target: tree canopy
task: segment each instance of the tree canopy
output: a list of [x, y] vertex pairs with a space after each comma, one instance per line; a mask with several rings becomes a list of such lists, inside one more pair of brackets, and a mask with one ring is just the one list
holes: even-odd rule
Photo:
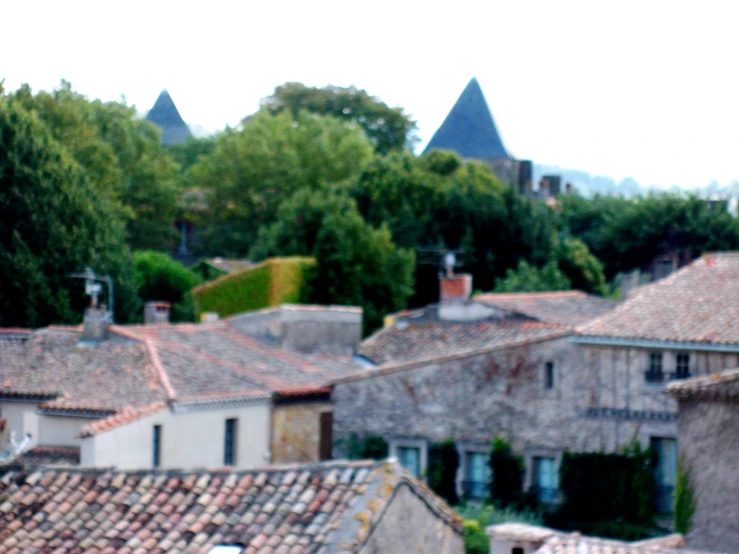
[[116, 315], [120, 321], [126, 321], [139, 311], [133, 275], [131, 255], [126, 243], [120, 205], [107, 193], [91, 183], [88, 172], [75, 160], [75, 156], [59, 143], [37, 115], [24, 107], [23, 103], [13, 96], [0, 96], [0, 324], [7, 326], [25, 326], [36, 327], [54, 323], [79, 321], [85, 301], [79, 282], [70, 278], [70, 274], [90, 267], [100, 274], [109, 274], [114, 277]]
[[360, 126], [372, 143], [378, 154], [385, 154], [391, 151], [412, 147], [416, 141], [415, 132], [417, 128], [416, 122], [401, 108], [392, 108], [378, 99], [370, 95], [364, 90], [352, 86], [344, 88], [330, 85], [322, 88], [308, 87], [301, 83], [293, 82], [277, 86], [272, 94], [262, 100], [262, 106], [273, 113], [290, 112], [296, 119], [301, 111], [305, 111], [321, 115], [332, 116]]

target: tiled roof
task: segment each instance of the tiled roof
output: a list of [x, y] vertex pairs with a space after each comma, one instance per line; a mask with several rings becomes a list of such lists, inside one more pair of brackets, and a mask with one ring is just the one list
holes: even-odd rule
[[579, 328], [579, 334], [588, 337], [601, 337], [678, 342], [703, 343], [715, 345], [739, 345], [739, 252], [706, 254], [691, 264], [661, 280], [635, 289], [627, 299], [611, 311]]
[[80, 331], [54, 328], [35, 331], [27, 341], [9, 341], [0, 347], [0, 396], [27, 397], [45, 401], [43, 408], [50, 411], [93, 412], [105, 415], [130, 405], [143, 406], [165, 398], [165, 393], [147, 354], [145, 345], [136, 342], [111, 340], [102, 342], [94, 348], [80, 346]]
[[81, 331], [77, 328], [48, 328], [33, 332], [27, 341], [9, 341], [0, 347], [0, 397], [24, 398], [41, 402], [43, 411], [102, 417], [112, 416], [100, 425], [116, 424], [141, 416], [153, 406], [162, 406], [169, 401], [200, 402], [258, 397], [265, 398], [272, 394], [289, 396], [329, 394], [329, 382], [359, 369], [349, 357], [299, 354], [261, 343], [223, 321], [209, 324], [111, 326], [111, 338], [92, 347], [80, 345]]
[[588, 294], [581, 291], [572, 290], [570, 291], [560, 291], [529, 293], [486, 293], [475, 295], [474, 300], [502, 309], [517, 312], [541, 321], [569, 325], [580, 325], [606, 313], [618, 305], [615, 301], [598, 296]]
[[[182, 472], [178, 471], [126, 472], [106, 470], [43, 470], [30, 473], [17, 470], [8, 471], [0, 480], [0, 553], [21, 552], [65, 552], [108, 553], [171, 552], [206, 553], [217, 544], [237, 544], [245, 547], [244, 553], [296, 554], [328, 551], [357, 552], [379, 521], [399, 488], [408, 487], [441, 521], [462, 533], [461, 521], [442, 501], [395, 463], [359, 461], [273, 467], [237, 472]], [[412, 551], [412, 545], [398, 544], [399, 551]]]
[[531, 321], [504, 321], [458, 322], [430, 321], [412, 322], [402, 321], [378, 331], [361, 343], [358, 353], [379, 365], [426, 361], [459, 354], [472, 353], [479, 351], [527, 342], [552, 339], [567, 335], [571, 332], [567, 326]]
[[669, 383], [666, 388], [666, 392], [671, 395], [678, 398], [690, 398], [739, 399], [739, 369], [731, 369], [720, 372]]
[[77, 466], [80, 462], [80, 447], [51, 446], [37, 446], [23, 453], [16, 459], [16, 462], [28, 467], [49, 466]]
[[108, 417], [94, 421], [82, 427], [80, 431], [80, 437], [86, 437], [91, 436], [126, 424], [146, 416], [163, 410], [166, 406], [165, 402], [158, 401], [142, 408], [127, 407]]

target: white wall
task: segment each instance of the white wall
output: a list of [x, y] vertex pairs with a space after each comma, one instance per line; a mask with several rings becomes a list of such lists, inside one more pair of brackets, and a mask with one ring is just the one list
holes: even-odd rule
[[78, 437], [81, 427], [96, 420], [89, 418], [49, 415], [38, 415], [38, 425], [39, 439], [38, 444], [45, 446], [80, 446], [81, 441]]
[[231, 418], [238, 419], [235, 468], [247, 468], [266, 464], [264, 453], [269, 451], [270, 427], [270, 402], [266, 399], [258, 403], [237, 407], [175, 414], [167, 409], [124, 425], [82, 440], [81, 462], [83, 466], [115, 466], [122, 469], [135, 468], [150, 468], [152, 464], [153, 425], [161, 425], [161, 443], [160, 466], [166, 468], [214, 468], [223, 467], [225, 431], [225, 420]]
[[32, 448], [39, 444], [39, 417], [36, 411], [38, 407], [38, 402], [18, 402], [0, 401], [0, 417], [7, 419], [10, 432], [15, 430], [16, 440], [20, 440], [26, 433], [31, 433], [32, 439], [28, 448]]

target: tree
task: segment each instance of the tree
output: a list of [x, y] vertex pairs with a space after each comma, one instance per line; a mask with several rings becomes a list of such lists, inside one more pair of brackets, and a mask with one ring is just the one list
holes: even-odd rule
[[135, 109], [121, 102], [90, 101], [84, 96], [73, 91], [69, 82], [62, 81], [60, 87], [50, 93], [41, 91], [34, 95], [28, 85], [23, 85], [10, 96], [34, 113], [44, 122], [54, 138], [66, 148], [85, 172], [90, 183], [101, 192], [110, 195], [126, 209], [121, 212], [126, 219], [129, 242], [134, 248], [152, 248], [166, 250], [172, 246], [175, 236], [172, 226], [178, 195], [175, 180], [175, 166], [161, 145], [158, 129], [146, 120], [137, 117]]
[[413, 275], [414, 257], [412, 252], [396, 247], [387, 227], [376, 229], [366, 223], [359, 213], [353, 200], [328, 190], [309, 191], [304, 189], [280, 205], [277, 221], [260, 233], [260, 238], [253, 251], [255, 258], [278, 255], [313, 255], [317, 263], [309, 275], [305, 295], [307, 301], [323, 304], [335, 304], [361, 306], [364, 310], [364, 330], [368, 332], [380, 326], [385, 315], [403, 308], [413, 291]]
[[378, 154], [385, 154], [394, 150], [410, 149], [416, 141], [415, 134], [418, 125], [400, 108], [391, 108], [386, 104], [363, 90], [353, 86], [345, 88], [330, 85], [322, 88], [308, 87], [300, 83], [291, 82], [278, 86], [272, 95], [262, 100], [262, 106], [274, 113], [289, 111], [295, 118], [302, 111], [335, 117], [360, 126], [373, 145]]
[[605, 295], [608, 291], [605, 280], [603, 265], [588, 249], [584, 242], [578, 239], [569, 238], [559, 241], [555, 249], [555, 254], [558, 267], [561, 272], [570, 282], [572, 288], [595, 294]]
[[73, 155], [55, 140], [42, 121], [13, 97], [0, 97], [0, 325], [38, 327], [46, 324], [79, 321], [87, 300], [78, 281], [70, 278], [71, 273], [80, 271], [89, 266], [99, 274], [109, 274], [114, 278], [116, 316], [119, 321], [128, 321], [140, 312], [133, 276], [131, 255], [126, 245], [120, 205], [108, 195], [90, 183], [87, 172], [76, 162]]
[[181, 264], [171, 259], [168, 255], [154, 251], [135, 251], [134, 258], [139, 297], [144, 301], [166, 301], [172, 303], [171, 320], [176, 321], [194, 321], [194, 308], [190, 292], [193, 287], [200, 283], [201, 279], [194, 273]]
[[332, 117], [322, 117], [301, 111], [295, 122], [289, 113], [273, 115], [266, 111], [260, 111], [245, 123], [241, 130], [228, 130], [221, 134], [212, 153], [201, 157], [199, 162], [192, 167], [192, 181], [197, 189], [203, 192], [203, 203], [208, 206], [202, 240], [206, 251], [211, 254], [234, 256], [244, 256], [256, 239], [259, 228], [273, 223], [279, 204], [297, 191], [304, 189], [314, 190], [355, 176], [373, 155], [372, 146], [358, 127], [346, 124]]
[[496, 283], [494, 291], [499, 293], [508, 292], [541, 292], [548, 291], [567, 290], [571, 288], [571, 282], [558, 267], [557, 262], [553, 261], [548, 263], [542, 268], [538, 268], [522, 260], [519, 264], [516, 270], [508, 270], [504, 279], [499, 279]]

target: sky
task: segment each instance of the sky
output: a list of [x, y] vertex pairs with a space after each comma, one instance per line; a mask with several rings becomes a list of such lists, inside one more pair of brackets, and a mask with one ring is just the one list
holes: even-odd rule
[[161, 0], [97, 1], [38, 1], [4, 3], [0, 23], [0, 76], [7, 91], [27, 82], [34, 90], [55, 88], [65, 78], [80, 93], [105, 100], [125, 99], [144, 113], [167, 87], [185, 121], [216, 131], [259, 109], [259, 100], [284, 82], [297, 81], [312, 86], [358, 86], [393, 106], [402, 106], [419, 124], [420, 149], [430, 139], [471, 77], [478, 77], [506, 148], [517, 158], [622, 179], [630, 176], [644, 186], [698, 188], [715, 181], [725, 185], [739, 179], [739, 32], [739, 4], [706, 0], [699, 2], [646, 0], [613, 2], [533, 1], [349, 1], [189, 2]]

